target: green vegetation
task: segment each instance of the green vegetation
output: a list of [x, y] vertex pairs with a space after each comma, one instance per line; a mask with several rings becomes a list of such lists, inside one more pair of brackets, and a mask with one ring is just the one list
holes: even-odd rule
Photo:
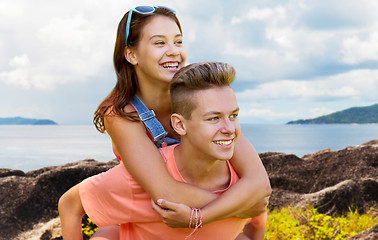
[[280, 210], [269, 211], [265, 239], [273, 240], [284, 239], [311, 239], [315, 240], [319, 239], [336, 240], [346, 239], [373, 226], [378, 223], [377, 213], [372, 210], [365, 214], [359, 214], [357, 210], [351, 210], [344, 215], [336, 215], [332, 216], [321, 214], [314, 208], [309, 206], [305, 209], [297, 208], [289, 208], [287, 207]]
[[98, 228], [86, 214], [83, 218], [82, 225], [83, 239], [86, 240], [90, 239], [91, 236], [95, 233]]
[[36, 119], [17, 117], [13, 117], [11, 118], [0, 118], [0, 125], [57, 125], [57, 123], [51, 120], [47, 119]]
[[370, 106], [364, 107], [355, 107], [323, 116], [312, 119], [302, 120], [291, 121], [286, 124], [334, 124], [338, 123], [343, 124], [357, 123], [361, 124], [372, 123], [378, 123], [378, 103]]
[[[342, 240], [368, 229], [378, 223], [378, 211], [371, 209], [367, 214], [359, 214], [357, 210], [351, 210], [347, 213], [343, 215], [337, 215], [331, 216], [319, 213], [316, 208], [308, 206], [306, 209], [298, 208], [293, 208], [287, 207], [280, 210], [273, 210], [268, 212], [268, 220], [266, 230], [265, 239], [274, 240], [279, 240], [283, 239], [287, 240], [294, 239], [299, 240], [306, 239], [319, 240], [317, 239], [338, 240]], [[97, 227], [89, 218], [85, 217], [83, 221], [82, 228], [84, 236], [84, 239], [89, 239], [97, 229]]]

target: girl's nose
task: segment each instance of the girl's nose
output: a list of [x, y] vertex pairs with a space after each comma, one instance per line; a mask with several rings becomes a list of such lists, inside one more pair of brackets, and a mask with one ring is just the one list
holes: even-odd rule
[[169, 56], [176, 56], [180, 54], [180, 52], [179, 47], [178, 47], [174, 44], [169, 44], [166, 53]]

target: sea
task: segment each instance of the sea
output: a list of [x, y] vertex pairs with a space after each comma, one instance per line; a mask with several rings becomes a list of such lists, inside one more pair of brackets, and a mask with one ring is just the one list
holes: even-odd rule
[[[80, 125], [76, 126], [68, 125], [45, 125], [41, 126], [25, 125], [0, 125], [0, 168], [18, 169], [26, 172], [48, 166], [54, 166], [86, 159], [94, 159], [98, 161], [108, 161], [114, 159], [110, 137], [106, 134], [99, 133], [94, 126], [86, 125]], [[345, 148], [349, 146], [359, 145], [374, 139], [378, 139], [378, 124], [326, 124], [296, 125], [274, 124], [241, 124], [242, 132], [253, 145], [259, 153], [266, 152], [280, 152], [288, 154], [294, 154], [300, 157], [304, 155], [328, 148], [332, 150], [337, 150]]]

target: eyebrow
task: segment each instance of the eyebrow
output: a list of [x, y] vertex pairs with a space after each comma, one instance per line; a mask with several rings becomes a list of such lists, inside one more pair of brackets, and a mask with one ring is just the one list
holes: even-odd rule
[[[214, 111], [210, 111], [202, 115], [204, 116], [213, 115], [218, 115], [223, 113], [220, 112]], [[240, 110], [238, 106], [237, 108], [232, 111], [232, 113], [238, 112]]]
[[[163, 38], [167, 36], [164, 35], [160, 35], [156, 34], [158, 35], [154, 35], [150, 37], [150, 40], [154, 38]], [[179, 37], [182, 37], [184, 35], [180, 34], [176, 34], [175, 37], [175, 38]]]

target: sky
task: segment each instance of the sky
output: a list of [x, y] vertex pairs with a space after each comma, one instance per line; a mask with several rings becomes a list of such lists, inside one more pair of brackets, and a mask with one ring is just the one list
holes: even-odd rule
[[236, 1], [222, 0], [164, 0], [160, 1], [104, 0], [1, 0], [0, 8], [0, 117], [16, 117], [51, 119], [62, 125], [92, 125], [93, 111], [114, 86], [116, 81], [112, 63], [112, 57], [117, 26], [121, 18], [129, 9], [138, 5], [162, 5], [175, 9], [183, 29], [184, 43], [188, 56], [187, 63], [210, 61], [220, 61], [229, 63], [235, 67], [237, 75], [232, 87], [236, 93], [240, 109], [240, 123], [252, 123], [283, 124], [292, 120], [312, 118], [357, 106], [367, 106], [378, 103], [378, 13], [378, 0], [290, 0], [240, 0]]

